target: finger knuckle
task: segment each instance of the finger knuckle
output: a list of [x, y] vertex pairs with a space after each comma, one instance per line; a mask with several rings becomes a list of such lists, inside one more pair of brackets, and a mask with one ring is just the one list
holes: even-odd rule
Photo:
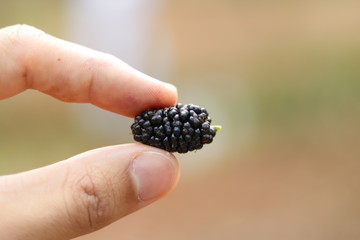
[[107, 177], [100, 173], [95, 171], [87, 171], [74, 182], [72, 189], [72, 199], [73, 207], [68, 208], [68, 213], [70, 217], [78, 226], [81, 231], [92, 231], [100, 228], [111, 222], [115, 203], [113, 191], [111, 185], [111, 181]]
[[10, 43], [16, 44], [33, 39], [37, 39], [46, 34], [42, 31], [32, 26], [24, 24], [16, 24], [18, 25], [13, 25], [2, 29], [2, 32]]

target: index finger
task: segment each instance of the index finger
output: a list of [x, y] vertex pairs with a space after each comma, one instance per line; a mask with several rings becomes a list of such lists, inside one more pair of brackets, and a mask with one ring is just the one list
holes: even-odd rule
[[23, 24], [0, 29], [0, 99], [10, 97], [27, 89], [35, 89], [66, 102], [88, 102], [110, 111], [131, 117], [147, 109], [156, 108], [174, 105], [177, 100], [176, 88], [172, 85], [159, 81], [136, 70], [113, 56], [53, 37], [35, 28]]

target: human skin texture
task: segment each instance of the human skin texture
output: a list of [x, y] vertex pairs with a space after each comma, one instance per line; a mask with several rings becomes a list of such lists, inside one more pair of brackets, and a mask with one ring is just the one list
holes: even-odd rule
[[[159, 199], [173, 189], [179, 179], [179, 166], [175, 157], [166, 151], [141, 144], [125, 144], [92, 150], [48, 166], [26, 172], [0, 177], [0, 203], [1, 207], [0, 228], [2, 239], [70, 239], [97, 230]], [[164, 107], [174, 105], [177, 100], [177, 92], [175, 87], [150, 77], [134, 69], [120, 60], [108, 54], [103, 53], [53, 37], [33, 27], [25, 25], [18, 25], [0, 29], [0, 100], [11, 97], [28, 89], [36, 90], [66, 102], [91, 103], [106, 110], [129, 117], [133, 117], [146, 109]]]

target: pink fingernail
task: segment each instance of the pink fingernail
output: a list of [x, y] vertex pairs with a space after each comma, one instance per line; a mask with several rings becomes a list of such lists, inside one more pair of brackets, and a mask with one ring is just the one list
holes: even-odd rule
[[177, 181], [178, 177], [178, 168], [177, 163], [173, 156], [167, 153], [162, 154], [157, 152], [145, 152], [134, 158], [131, 169], [131, 174], [135, 189], [138, 195], [139, 200], [144, 201], [150, 201], [159, 198], [169, 192], [173, 188]]

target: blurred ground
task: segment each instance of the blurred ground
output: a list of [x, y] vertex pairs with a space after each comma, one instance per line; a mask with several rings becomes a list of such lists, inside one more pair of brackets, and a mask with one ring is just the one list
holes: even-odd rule
[[[78, 239], [84, 240], [97, 239], [261, 239], [359, 239], [360, 203], [360, 147], [360, 69], [360, 16], [358, 12], [360, 3], [356, 1], [214, 1], [173, 1], [164, 8], [158, 28], [165, 27], [171, 31], [174, 51], [173, 68], [171, 82], [178, 86], [180, 101], [197, 103], [208, 108], [215, 122], [224, 125], [213, 144], [194, 154], [178, 155], [183, 167], [183, 176], [177, 189], [165, 199], [98, 232]], [[0, 137], [0, 173], [5, 174], [30, 169], [61, 160], [86, 150], [107, 145], [131, 141], [131, 136], [120, 136], [118, 141], [98, 138], [79, 128], [72, 115], [70, 104], [58, 102], [51, 98], [30, 91], [0, 103], [0, 126], [2, 133]], [[1, 1], [0, 26], [18, 23], [32, 24], [52, 34], [65, 38], [61, 1], [16, 1]]]

